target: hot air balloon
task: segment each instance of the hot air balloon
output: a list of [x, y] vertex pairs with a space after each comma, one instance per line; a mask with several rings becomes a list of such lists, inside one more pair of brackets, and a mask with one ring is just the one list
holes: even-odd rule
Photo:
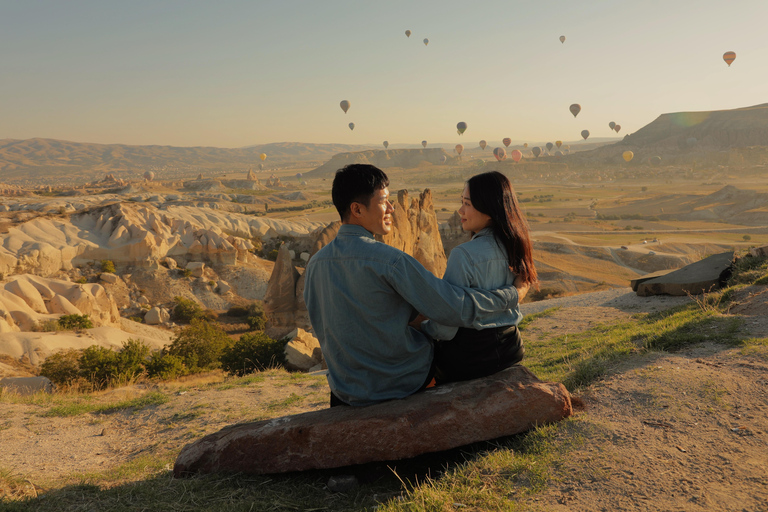
[[421, 143], [424, 148], [426, 148], [427, 144], [427, 141], [425, 140], [424, 139]]
[[147, 181], [151, 181], [153, 180], [155, 176], [154, 172], [150, 171], [146, 171], [143, 175], [143, 176]]
[[736, 56], [736, 53], [732, 51], [727, 52], [723, 54], [723, 59], [727, 64], [730, 68], [731, 63], [735, 60]]
[[467, 128], [467, 124], [464, 122], [460, 122], [456, 124], [458, 134], [461, 135], [465, 132]]
[[506, 159], [506, 151], [503, 147], [498, 147], [494, 149], [493, 153], [498, 162]]
[[264, 153], [263, 153], [259, 156], [262, 161], [264, 161], [267, 157], [268, 156]]
[[633, 159], [634, 153], [631, 151], [626, 151], [624, 152], [623, 152], [622, 156], [627, 163]]
[[389, 144], [387, 140], [383, 141], [383, 147], [384, 145], [385, 149], [387, 149]]
[[441, 155], [440, 161], [442, 162], [440, 163], [446, 163], [447, 159], [447, 156], [445, 155]]
[[426, 37], [423, 41], [423, 42], [426, 47], [429, 43], [429, 39], [427, 38]]
[[555, 142], [555, 146], [556, 144], [557, 148], [560, 148], [562, 146], [562, 141], [559, 140]]
[[511, 158], [517, 163], [522, 159], [522, 152], [516, 149], [517, 150], [513, 150], [510, 154]]
[[609, 123], [609, 127], [611, 130], [615, 130], [614, 129], [616, 125], [616, 123], [612, 121]]
[[487, 144], [488, 143], [484, 140], [482, 140], [479, 142], [479, 146], [484, 150], [486, 148]]
[[547, 150], [550, 151], [554, 147], [553, 143], [549, 142], [547, 143], [546, 144]]
[[350, 102], [347, 100], [343, 100], [340, 102], [340, 106], [344, 113], [348, 113], [347, 112], [350, 107]]
[[409, 36], [410, 38], [411, 32], [410, 30], [406, 30], [405, 33], [405, 34], [408, 38]]
[[509, 137], [505, 138], [502, 141], [505, 147], [509, 147], [512, 141], [511, 142], [511, 138], [507, 138]]
[[351, 122], [350, 122], [348, 126], [349, 126], [350, 130], [354, 130], [355, 126], [355, 124]]
[[614, 128], [615, 132], [618, 133], [620, 131], [621, 127], [620, 125], [616, 124]]
[[560, 42], [563, 43], [566, 39], [567, 38], [563, 35], [562, 34], [559, 38]]
[[651, 157], [649, 160], [652, 165], [657, 166], [661, 164], [662, 160], [663, 159], [659, 156], [653, 156], [655, 157]]
[[538, 158], [542, 151], [540, 147], [537, 146], [532, 149], [532, 151], [533, 155]]
[[569, 108], [570, 111], [573, 115], [575, 117], [577, 116], [581, 109], [581, 106], [578, 104], [571, 104]]
[[528, 143], [525, 143], [524, 142], [523, 147], [526, 148], [528, 147]]
[[464, 148], [462, 144], [457, 144], [455, 147], [455, 150], [460, 156]]
[[590, 134], [591, 133], [587, 130], [583, 130], [581, 133], [581, 135], [585, 141], [589, 136]]
[[301, 181], [302, 177], [303, 177], [302, 173], [298, 173], [294, 176], [298, 179], [297, 180]]

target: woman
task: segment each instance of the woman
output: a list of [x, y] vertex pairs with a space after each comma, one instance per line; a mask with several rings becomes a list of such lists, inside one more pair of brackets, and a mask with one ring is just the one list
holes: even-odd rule
[[[451, 251], [444, 278], [452, 284], [475, 288], [493, 289], [513, 283], [518, 289], [522, 298], [530, 285], [537, 283], [537, 273], [534, 265], [528, 225], [519, 207], [515, 193], [508, 179], [501, 173], [494, 171], [474, 176], [468, 180], [461, 196], [462, 205], [459, 211], [463, 230], [473, 233], [471, 241], [458, 246]], [[517, 305], [512, 309], [500, 314], [482, 325], [475, 324], [472, 329], [446, 326], [428, 320], [422, 323], [422, 329], [435, 339], [436, 383], [474, 379], [495, 373], [517, 363], [522, 359], [524, 351], [517, 325], [522, 317]]]

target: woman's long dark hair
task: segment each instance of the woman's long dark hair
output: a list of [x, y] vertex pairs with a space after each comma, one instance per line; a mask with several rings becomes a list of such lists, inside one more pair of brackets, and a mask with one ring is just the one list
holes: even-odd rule
[[496, 171], [493, 171], [472, 176], [467, 182], [471, 203], [475, 209], [491, 217], [491, 226], [496, 240], [506, 250], [510, 269], [527, 284], [532, 284], [538, 281], [532, 253], [532, 245], [528, 223], [521, 211], [514, 191], [510, 182], [506, 176]]

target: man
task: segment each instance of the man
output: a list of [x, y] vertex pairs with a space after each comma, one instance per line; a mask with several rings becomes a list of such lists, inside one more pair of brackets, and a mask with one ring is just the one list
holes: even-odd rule
[[418, 312], [445, 325], [480, 328], [498, 327], [482, 320], [493, 313], [514, 307], [527, 291], [527, 286], [518, 290], [513, 286], [491, 291], [475, 290], [454, 286], [434, 276], [412, 257], [401, 251], [375, 240], [374, 235], [385, 235], [391, 231], [393, 207], [389, 201], [388, 178], [381, 170], [371, 165], [352, 164], [337, 171], [332, 188], [332, 200], [340, 215], [342, 224], [335, 238], [312, 257], [306, 268], [304, 297], [314, 331], [319, 340], [328, 369], [328, 380], [331, 391], [331, 405], [366, 405], [386, 400], [406, 397], [426, 387], [432, 379], [433, 346], [430, 338], [407, 324]]

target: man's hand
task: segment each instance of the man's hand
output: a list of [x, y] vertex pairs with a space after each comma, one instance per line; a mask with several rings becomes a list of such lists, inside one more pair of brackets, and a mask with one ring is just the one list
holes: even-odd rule
[[523, 282], [522, 278], [518, 275], [514, 280], [513, 285], [517, 288], [518, 296], [518, 303], [521, 303], [528, 292], [531, 284]]

